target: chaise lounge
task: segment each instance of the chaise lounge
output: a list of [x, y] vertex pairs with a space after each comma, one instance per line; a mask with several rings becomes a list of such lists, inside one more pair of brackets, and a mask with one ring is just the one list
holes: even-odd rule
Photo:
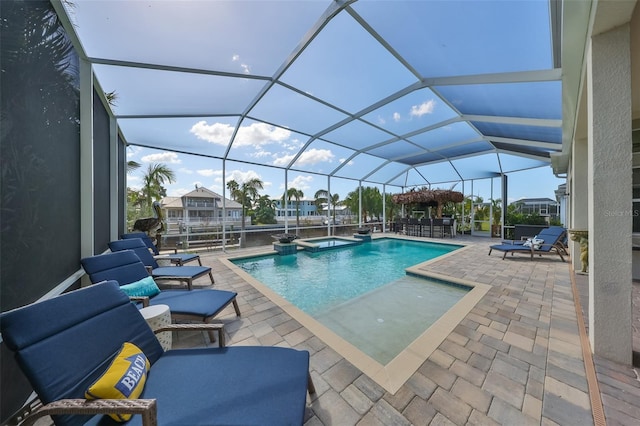
[[112, 241], [108, 243], [109, 247], [112, 252], [116, 252], [124, 250], [134, 250], [142, 262], [146, 267], [150, 268], [150, 272], [154, 279], [158, 281], [178, 281], [186, 283], [189, 290], [191, 290], [193, 285], [193, 281], [198, 278], [208, 274], [212, 285], [214, 280], [210, 267], [202, 266], [160, 266], [142, 239], [138, 238], [131, 238], [122, 240]]
[[507, 253], [525, 253], [530, 254], [532, 261], [535, 254], [539, 255], [548, 254], [556, 254], [564, 261], [563, 254], [567, 254], [564, 246], [563, 241], [566, 236], [566, 229], [559, 227], [551, 227], [543, 230], [535, 237], [526, 241], [515, 241], [510, 243], [504, 241], [500, 244], [490, 246], [489, 256], [495, 250], [504, 252], [503, 259], [506, 258]]
[[188, 253], [160, 254], [158, 249], [149, 236], [144, 232], [134, 232], [122, 234], [120, 238], [124, 240], [125, 239], [140, 238], [152, 252], [156, 261], [161, 260], [168, 260], [173, 264], [180, 266], [190, 262], [197, 261], [199, 266], [203, 266], [199, 254]]
[[[145, 290], [139, 290], [143, 293], [135, 293], [142, 297], [133, 297], [132, 299], [138, 302], [139, 307], [146, 304], [151, 305], [163, 304], [169, 306], [173, 321], [194, 321], [208, 323], [224, 309], [232, 303], [237, 316], [241, 316], [239, 307], [236, 299], [237, 293], [228, 291], [213, 289], [172, 289], [170, 290], [163, 290], [156, 294], [157, 290], [150, 293]], [[122, 286], [138, 283], [142, 280], [149, 277], [148, 271], [135, 252], [130, 250], [123, 251], [94, 256], [81, 259], [81, 263], [93, 284], [108, 280], [115, 280]], [[210, 332], [210, 339], [214, 342], [215, 336]]]
[[[94, 425], [117, 425], [111, 416], [124, 420], [128, 414], [134, 414], [126, 425], [218, 425], [281, 424], [302, 425], [307, 401], [306, 394], [315, 392], [309, 373], [309, 352], [289, 348], [250, 346], [169, 350], [165, 352], [142, 316], [114, 281], [108, 281], [70, 292], [54, 298], [3, 313], [0, 319], [0, 330], [7, 348], [14, 353], [18, 363], [43, 404], [28, 420], [35, 421], [40, 417], [52, 415], [57, 426]], [[95, 399], [100, 384], [110, 391], [116, 389], [123, 393], [101, 399]], [[116, 374], [117, 361], [125, 360], [126, 374]], [[123, 356], [131, 347], [138, 362]], [[221, 328], [221, 324], [194, 325]], [[121, 389], [127, 377], [127, 389]]]

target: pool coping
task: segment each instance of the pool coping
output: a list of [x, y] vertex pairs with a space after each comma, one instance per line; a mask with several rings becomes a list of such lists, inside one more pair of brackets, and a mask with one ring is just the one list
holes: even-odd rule
[[329, 237], [320, 237], [306, 238], [293, 241], [296, 245], [304, 249], [306, 248], [313, 249], [319, 249], [321, 246], [313, 241], [323, 241], [328, 239], [332, 239], [343, 240], [352, 244], [343, 245], [335, 247], [324, 248], [326, 249], [331, 249], [352, 246], [356, 244], [361, 244], [362, 240], [350, 237], [334, 236]]
[[[334, 350], [390, 393], [395, 394], [400, 388], [419, 368], [491, 288], [490, 285], [479, 283], [425, 271], [424, 268], [430, 264], [467, 248], [465, 244], [457, 243], [459, 249], [405, 269], [407, 274], [446, 282], [472, 289], [467, 294], [385, 366], [381, 364], [344, 339], [309, 315], [298, 308], [235, 264], [231, 260], [266, 255], [271, 255], [276, 252], [268, 250], [250, 255], [228, 256], [219, 259], [223, 264], [251, 285]], [[393, 238], [414, 241], [439, 243], [437, 241], [418, 239], [402, 236], [387, 236], [377, 238]]]

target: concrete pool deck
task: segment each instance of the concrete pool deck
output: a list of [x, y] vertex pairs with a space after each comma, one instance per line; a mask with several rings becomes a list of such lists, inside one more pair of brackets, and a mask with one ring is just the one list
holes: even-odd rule
[[[601, 424], [600, 400], [608, 424], [640, 424], [640, 383], [635, 369], [629, 365], [620, 365], [585, 353], [579, 331], [582, 319], [576, 313], [569, 265], [552, 256], [546, 256], [532, 261], [525, 255], [502, 260], [501, 254], [487, 256], [488, 248], [494, 239], [466, 237], [436, 241], [468, 244], [468, 248], [420, 266], [427, 273], [489, 285], [489, 289], [428, 357], [395, 393], [388, 391], [237, 274], [220, 261], [221, 257], [263, 253], [265, 248], [234, 250], [226, 254], [201, 253], [203, 264], [213, 267], [216, 283], [214, 287], [237, 291], [242, 317], [237, 319], [230, 308], [219, 317], [225, 324], [229, 345], [268, 345], [287, 346], [308, 350], [311, 354], [310, 369], [318, 393], [308, 400], [306, 425], [376, 425], [477, 424], [536, 425]], [[174, 346], [204, 345], [201, 334], [174, 336]], [[587, 380], [587, 372], [594, 369], [597, 375], [596, 387]], [[578, 289], [584, 288], [584, 276], [575, 276]], [[206, 286], [207, 279], [195, 282]]]

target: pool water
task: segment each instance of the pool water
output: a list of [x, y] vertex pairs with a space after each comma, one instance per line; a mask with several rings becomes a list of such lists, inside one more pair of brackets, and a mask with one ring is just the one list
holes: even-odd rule
[[399, 279], [342, 304], [315, 315], [315, 319], [383, 365], [387, 364], [409, 345], [463, 297], [468, 293], [469, 289], [432, 280], [407, 275]]
[[355, 242], [343, 240], [335, 238], [327, 238], [329, 239], [308, 240], [309, 243], [315, 244], [320, 248], [331, 248], [343, 246], [347, 246], [357, 244], [360, 242]]
[[461, 247], [456, 245], [383, 238], [371, 242], [343, 248], [315, 253], [303, 252], [287, 256], [273, 255], [232, 260], [233, 263], [241, 267], [255, 278], [307, 313], [313, 315], [354, 298], [404, 276], [406, 268], [450, 252]]
[[421, 334], [446, 311], [468, 293], [469, 288], [407, 275], [404, 269], [456, 250], [463, 246], [388, 238], [381, 238], [366, 243], [314, 253], [304, 251], [293, 255], [271, 255], [231, 260], [259, 281], [382, 364], [386, 364]]
[[296, 244], [303, 247], [305, 251], [312, 252], [317, 252], [321, 251], [328, 250], [361, 244], [362, 240], [347, 239], [332, 237], [330, 238], [317, 238], [297, 241]]

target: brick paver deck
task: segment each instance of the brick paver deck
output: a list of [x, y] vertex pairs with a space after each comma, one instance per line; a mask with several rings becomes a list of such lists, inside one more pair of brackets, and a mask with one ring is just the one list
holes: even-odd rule
[[[317, 392], [308, 402], [305, 425], [496, 425], [588, 425], [594, 423], [569, 268], [559, 257], [547, 256], [530, 260], [528, 256], [518, 255], [502, 260], [502, 252], [487, 256], [489, 246], [494, 240], [467, 237], [454, 240], [468, 244], [470, 248], [427, 265], [425, 269], [431, 272], [490, 285], [491, 289], [476, 305], [420, 367], [395, 394], [389, 393], [219, 261], [220, 254], [202, 253], [202, 262], [214, 268], [215, 287], [237, 291], [242, 317], [237, 319], [230, 308], [220, 317], [226, 324], [229, 345], [276, 345], [308, 350], [311, 355], [311, 373]], [[640, 424], [640, 383], [635, 369], [595, 357], [598, 382], [608, 424]], [[174, 346], [203, 345], [203, 335], [174, 336]]]

